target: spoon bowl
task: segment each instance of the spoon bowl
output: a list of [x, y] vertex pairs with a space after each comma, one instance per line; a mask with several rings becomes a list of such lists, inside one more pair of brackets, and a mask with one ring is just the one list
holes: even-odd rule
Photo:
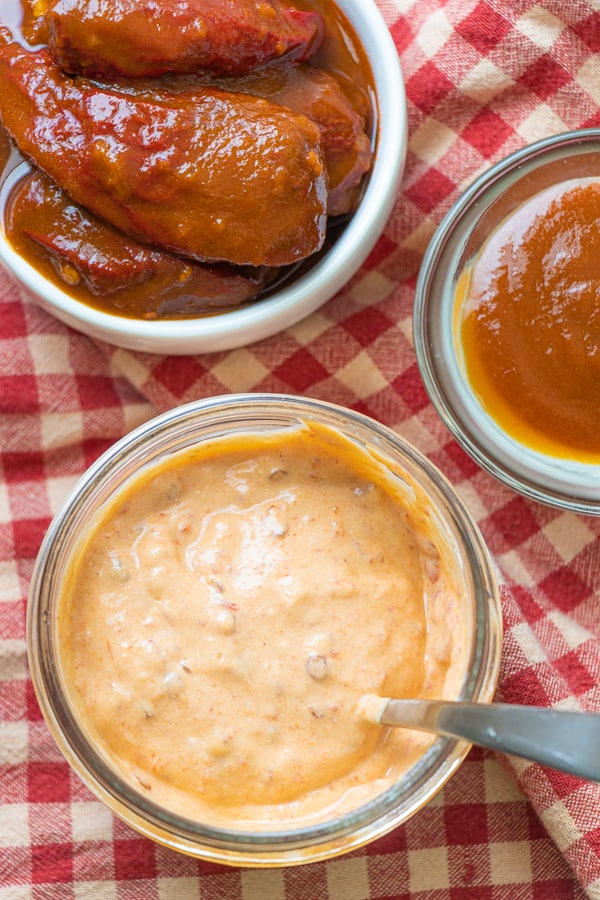
[[408, 728], [466, 740], [476, 745], [519, 756], [586, 779], [600, 782], [600, 714], [552, 710], [542, 707], [496, 703], [488, 704], [453, 701], [419, 700], [396, 700], [367, 694], [359, 703], [359, 715], [374, 724]]

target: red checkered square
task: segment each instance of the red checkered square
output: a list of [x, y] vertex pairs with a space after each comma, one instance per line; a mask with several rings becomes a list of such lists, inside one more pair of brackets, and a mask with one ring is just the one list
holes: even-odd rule
[[294, 354], [285, 361], [285, 365], [278, 366], [274, 371], [274, 375], [287, 383], [290, 389], [294, 392], [301, 394], [306, 392], [317, 383], [328, 377], [328, 371], [307, 348], [299, 348]]
[[452, 882], [458, 886], [451, 890], [452, 900], [456, 897], [460, 898], [477, 893], [478, 897], [493, 897], [493, 889], [489, 853], [485, 845], [485, 841], [481, 841], [472, 846], [462, 845], [451, 845], [448, 850], [448, 865], [451, 875]]
[[545, 877], [542, 869], [542, 873], [531, 886], [531, 896], [532, 900], [582, 900], [582, 894], [580, 888], [574, 884], [566, 885], [563, 877], [552, 879]]
[[27, 717], [29, 722], [39, 722], [43, 720], [43, 718], [37, 699], [32, 682], [29, 678], [26, 682]]
[[401, 373], [393, 382], [393, 387], [404, 402], [412, 414], [416, 414], [428, 404], [428, 396], [424, 386], [420, 379], [415, 378], [416, 370], [414, 365], [407, 370]]
[[106, 376], [90, 376], [81, 374], [76, 377], [76, 381], [79, 401], [78, 406], [83, 410], [96, 410], [102, 407], [121, 407], [120, 399], [116, 384], [113, 379]]
[[486, 2], [479, 2], [473, 11], [461, 21], [456, 23], [456, 31], [462, 38], [470, 43], [483, 57], [497, 47], [511, 30], [511, 23], [495, 8]]
[[572, 843], [567, 854], [569, 859], [577, 866], [578, 859], [585, 859], [588, 864], [588, 870], [595, 876], [593, 881], [597, 881], [597, 860], [600, 853], [600, 827], [595, 826], [587, 830], [586, 834]]
[[98, 840], [94, 841], [80, 841], [73, 849], [73, 879], [76, 885], [80, 881], [97, 882], [105, 882], [114, 881], [115, 875], [112, 862], [113, 858], [113, 846], [111, 841]]
[[376, 310], [367, 309], [358, 311], [344, 320], [342, 324], [344, 329], [349, 332], [358, 344], [363, 347], [366, 347], [373, 343], [376, 339], [391, 328], [394, 324], [384, 314]]
[[585, 652], [585, 648], [581, 647], [554, 660], [554, 665], [558, 672], [564, 679], [573, 695], [578, 697], [597, 687], [597, 678], [596, 674], [598, 662], [598, 655], [597, 648], [590, 647], [590, 651], [595, 658], [593, 659], [594, 669], [592, 670], [581, 657]]
[[2, 301], [2, 328], [0, 338], [0, 346], [3, 341], [26, 337], [28, 332], [27, 323], [24, 306], [19, 300], [12, 299], [14, 291], [7, 290], [8, 281], [4, 278], [1, 283], [0, 296], [0, 301]]
[[113, 847], [113, 852], [115, 872], [115, 877], [119, 880], [136, 880], [156, 877], [156, 863], [153, 843], [147, 840], [133, 838], [128, 840], [124, 839], [115, 840]]
[[11, 413], [17, 408], [25, 414], [39, 412], [38, 383], [34, 375], [15, 375], [0, 375], [0, 414]]
[[217, 875], [223, 873], [223, 867], [220, 865], [204, 859], [198, 859], [194, 861], [195, 867], [195, 871], [202, 875]]
[[0, 523], [0, 560], [12, 563], [15, 561], [14, 550], [13, 529], [11, 523]]
[[577, 777], [573, 775], [564, 773], [560, 771], [548, 768], [545, 772], [548, 783], [552, 791], [556, 797], [564, 802], [568, 805], [573, 796], [580, 788], [583, 782]]
[[465, 804], [479, 803], [485, 790], [485, 780], [486, 776], [483, 762], [489, 755], [489, 751], [476, 746], [472, 746], [461, 766], [462, 778], [458, 780], [450, 779], [443, 789], [444, 800], [446, 806], [461, 806]]
[[590, 590], [589, 585], [579, 578], [572, 566], [565, 565], [557, 568], [545, 578], [540, 581], [540, 587], [554, 605], [560, 610], [566, 613], [572, 612], [589, 596]]
[[1, 458], [4, 470], [4, 475], [7, 483], [13, 483], [35, 481], [42, 481], [45, 475], [45, 465], [44, 456], [41, 452], [15, 453], [6, 452], [1, 454]]
[[[514, 585], [510, 587], [516, 606], [513, 608], [512, 604], [504, 603], [507, 627], [520, 623], [524, 616], [532, 626], [546, 617], [548, 610], [548, 606], [540, 601], [540, 596], [534, 594], [529, 590], [519, 585]], [[488, 530], [484, 528], [484, 533]]]
[[49, 762], [45, 763], [39, 762], [30, 764], [28, 776], [28, 802], [41, 804], [48, 803], [68, 802], [71, 798], [70, 775], [70, 768], [66, 762], [56, 763]]
[[[190, 878], [212, 873], [223, 874], [225, 870], [223, 866], [208, 862], [202, 862], [190, 856], [176, 853], [166, 847], [156, 844], [154, 848], [155, 863], [158, 877], [163, 878], [185, 877]], [[205, 863], [206, 869], [202, 868]]]
[[[309, 363], [309, 372], [314, 373], [308, 377], [317, 376], [317, 381], [307, 388], [309, 393], [314, 393], [319, 383], [319, 393], [326, 388], [322, 387], [333, 379], [329, 374], [330, 368], [331, 348], [328, 338], [329, 331], [327, 330], [310, 343], [310, 353], [315, 363]], [[351, 331], [343, 328], [338, 331], [338, 343], [336, 347], [336, 356], [340, 361], [341, 368], [355, 360], [360, 346], [360, 342]], [[279, 367], [278, 371], [283, 375], [284, 367]], [[302, 375], [300, 381], [296, 384], [302, 384]], [[353, 393], [350, 389], [349, 394], [354, 397]], [[324, 381], [319, 377], [323, 375]], [[332, 391], [336, 389], [331, 386]], [[294, 358], [298, 358], [295, 353]], [[347, 388], [342, 388], [347, 392]]]
[[490, 841], [497, 843], [509, 843], [513, 841], [532, 841], [544, 836], [544, 829], [531, 807], [527, 806], [522, 810], [522, 801], [516, 800], [496, 803], [490, 812], [488, 828]]
[[[25, 618], [25, 609], [26, 605], [24, 600], [16, 601], [4, 601], [0, 607], [0, 640], [18, 641], [22, 640]], [[2, 542], [2, 534], [0, 528], [0, 549]]]
[[91, 438], [83, 441], [82, 446], [83, 459], [81, 468], [82, 472], [95, 462], [99, 457], [113, 445], [114, 441], [109, 439], [99, 438]]
[[582, 124], [582, 128], [595, 128], [600, 127], [600, 109], [598, 109], [587, 118], [585, 120]]
[[390, 31], [396, 47], [399, 53], [400, 54], [409, 47], [414, 38], [414, 34], [410, 27], [406, 18], [402, 17], [390, 25]]
[[363, 266], [364, 270], [369, 271], [374, 269], [377, 270], [384, 261], [392, 254], [396, 252], [397, 246], [395, 242], [389, 238], [384, 233], [368, 256]]
[[504, 673], [501, 686], [497, 692], [497, 698], [503, 702], [539, 706], [549, 706], [551, 701], [557, 701], [563, 697], [549, 697], [549, 686], [544, 677], [550, 671], [547, 663], [539, 663], [514, 674]]
[[407, 80], [405, 87], [408, 99], [425, 115], [429, 115], [454, 89], [454, 85], [451, 79], [430, 60], [424, 64], [418, 71]]
[[481, 803], [455, 804], [448, 804], [444, 810], [444, 819], [447, 841], [450, 846], [455, 845], [471, 846], [480, 843], [486, 843], [488, 839], [487, 812], [485, 804]]
[[71, 843], [72, 837], [71, 807], [69, 802], [57, 802], [48, 799], [44, 799], [40, 802], [29, 801], [29, 831], [32, 843], [36, 845], [59, 844]]
[[69, 843], [51, 843], [47, 844], [40, 844], [32, 846], [31, 865], [31, 880], [33, 884], [69, 883], [73, 876], [73, 846]]
[[407, 848], [407, 832], [406, 827], [401, 826], [394, 829], [379, 839], [376, 843], [367, 845], [366, 851], [369, 856], [378, 855], [389, 855], [394, 854], [404, 858]]
[[573, 31], [580, 39], [584, 44], [588, 48], [594, 53], [600, 52], [600, 11], [595, 11], [571, 26]]
[[470, 478], [479, 472], [478, 466], [471, 456], [467, 454], [457, 442], [451, 441], [442, 448], [447, 459], [452, 463], [455, 468], [455, 474], [453, 480], [459, 480], [463, 478]]
[[523, 543], [538, 532], [539, 526], [533, 510], [523, 498], [515, 496], [506, 504], [494, 512], [489, 523], [485, 523], [486, 530], [490, 535], [490, 547], [497, 553], [503, 553]]
[[460, 867], [465, 869], [465, 880], [471, 883], [467, 886], [454, 888], [449, 895], [449, 900], [472, 900], [475, 889], [476, 891], [478, 900], [500, 900], [499, 895], [494, 887], [479, 884], [474, 888], [472, 882], [477, 883], [475, 878], [476, 870], [474, 864], [469, 861], [465, 861], [463, 856], [459, 861]]
[[192, 386], [206, 374], [206, 369], [199, 358], [188, 360], [183, 364], [179, 357], [167, 357], [157, 363], [152, 372], [152, 377], [178, 401], [190, 390]]
[[37, 554], [43, 538], [50, 522], [50, 516], [42, 518], [16, 521], [13, 525], [13, 533], [15, 552], [17, 557], [25, 559], [33, 559]]
[[491, 109], [487, 108], [477, 113], [461, 132], [461, 138], [476, 149], [485, 159], [494, 159], [498, 152], [513, 132], [513, 128], [501, 116]]
[[405, 196], [409, 199], [424, 213], [429, 213], [444, 199], [455, 192], [455, 183], [436, 168], [430, 168], [423, 176], [405, 189]]
[[[286, 895], [293, 897], [326, 897], [328, 892], [327, 873], [325, 867], [313, 865], [309, 867], [290, 867], [284, 871], [284, 879]], [[229, 895], [223, 896], [222, 900], [229, 900]]]
[[542, 99], [546, 100], [562, 87], [570, 83], [573, 76], [549, 54], [544, 54], [525, 69], [518, 81]]
[[394, 422], [403, 419], [405, 414], [405, 405], [395, 392], [388, 387], [369, 396], [367, 400], [362, 401], [356, 400], [353, 404], [353, 408], [359, 412], [370, 417], [378, 421], [385, 421]]

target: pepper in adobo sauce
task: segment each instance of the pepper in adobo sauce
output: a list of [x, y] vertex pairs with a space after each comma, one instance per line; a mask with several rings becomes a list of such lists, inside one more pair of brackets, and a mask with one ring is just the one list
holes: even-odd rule
[[488, 414], [511, 436], [528, 447], [553, 456], [587, 462], [600, 460], [600, 182], [590, 179], [573, 179], [540, 192], [515, 211], [494, 231], [460, 281], [457, 300], [462, 306], [459, 336], [467, 377]]
[[48, 0], [48, 40], [53, 56], [64, 71], [99, 78], [158, 76], [177, 72], [192, 73], [201, 69], [227, 75], [244, 75], [258, 67], [284, 56], [300, 62], [311, 57], [322, 39], [323, 21], [317, 12], [303, 11], [276, 0], [258, 3], [253, 0], [188, 0], [184, 3], [163, 0], [141, 3], [137, 0], [107, 0], [103, 3], [91, 3], [87, 0]]
[[[99, 40], [96, 52], [88, 41], [83, 0], [8, 0], [0, 13], [0, 120], [18, 150], [1, 159], [5, 229], [15, 248], [48, 278], [75, 297], [97, 308], [132, 317], [169, 318], [223, 311], [253, 300], [320, 256], [356, 206], [371, 163], [374, 117], [370, 68], [348, 22], [330, 0], [299, 1], [294, 7], [279, 0], [235, 6], [238, 21], [231, 21], [232, 4], [219, 0], [200, 5], [207, 23], [222, 40], [212, 44], [210, 58], [203, 58], [199, 39], [191, 24], [198, 21], [198, 0], [160, 4], [162, 27], [185, 15], [190, 29], [179, 30], [189, 49], [155, 62], [156, 22], [150, 17], [139, 26], [140, 0], [126, 0], [94, 6], [94, 15], [103, 19], [93, 34], [121, 35], [124, 42]], [[133, 46], [129, 34], [132, 21], [137, 23]]]

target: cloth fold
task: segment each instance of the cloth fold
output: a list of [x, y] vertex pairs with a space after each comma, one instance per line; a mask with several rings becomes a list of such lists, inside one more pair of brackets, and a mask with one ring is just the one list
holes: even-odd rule
[[377, 0], [399, 51], [405, 79], [409, 120], [409, 150], [404, 178], [391, 219], [370, 258], [344, 289], [318, 312], [284, 333], [240, 350], [186, 358], [164, 358], [99, 344], [66, 328], [21, 295], [3, 272], [0, 279], [0, 898], [118, 897], [303, 898], [342, 900], [418, 897], [445, 900], [461, 898], [600, 898], [600, 787], [529, 763], [475, 749], [439, 796], [409, 822], [378, 842], [339, 860], [279, 872], [231, 871], [178, 856], [137, 836], [94, 801], [60, 757], [36, 706], [25, 662], [25, 604], [31, 567], [45, 529], [78, 475], [114, 440], [157, 412], [198, 397], [231, 392], [281, 391], [309, 395], [351, 406], [391, 426], [421, 449], [455, 484], [489, 544], [501, 579], [505, 632], [498, 700], [600, 712], [600, 519], [565, 513], [528, 501], [489, 477], [458, 447], [428, 401], [416, 365], [410, 332], [415, 278], [425, 248], [444, 212], [472, 179], [505, 154], [552, 133], [600, 125], [600, 11], [595, 0]]

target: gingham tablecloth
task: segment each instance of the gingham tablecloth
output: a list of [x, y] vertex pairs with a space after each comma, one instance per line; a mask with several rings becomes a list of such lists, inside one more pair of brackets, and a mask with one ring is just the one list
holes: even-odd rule
[[390, 425], [428, 455], [454, 483], [482, 529], [501, 575], [505, 624], [504, 652], [498, 699], [600, 711], [600, 520], [567, 514], [526, 501], [485, 474], [458, 448], [428, 401], [417, 370], [411, 339], [411, 312], [416, 274], [427, 242], [449, 204], [476, 175], [505, 154], [548, 134], [600, 123], [600, 4], [595, 0], [379, 0], [403, 65], [409, 107], [410, 143], [405, 177], [391, 220], [367, 263], [337, 297], [301, 324], [264, 342], [233, 352], [187, 358], [159, 358], [98, 344], [66, 328], [22, 297], [3, 274], [0, 279], [0, 900], [88, 898], [130, 900], [368, 900], [410, 897], [435, 900], [531, 900], [600, 897], [600, 787], [530, 764], [475, 749], [444, 790], [408, 823], [369, 847], [331, 862], [280, 870], [237, 870], [198, 862], [154, 845], [118, 821], [82, 787], [59, 754], [39, 713], [28, 673], [24, 639], [26, 596], [32, 563], [48, 522], [77, 476], [110, 443], [154, 413], [193, 398], [232, 391], [281, 391], [310, 395], [354, 407]]

